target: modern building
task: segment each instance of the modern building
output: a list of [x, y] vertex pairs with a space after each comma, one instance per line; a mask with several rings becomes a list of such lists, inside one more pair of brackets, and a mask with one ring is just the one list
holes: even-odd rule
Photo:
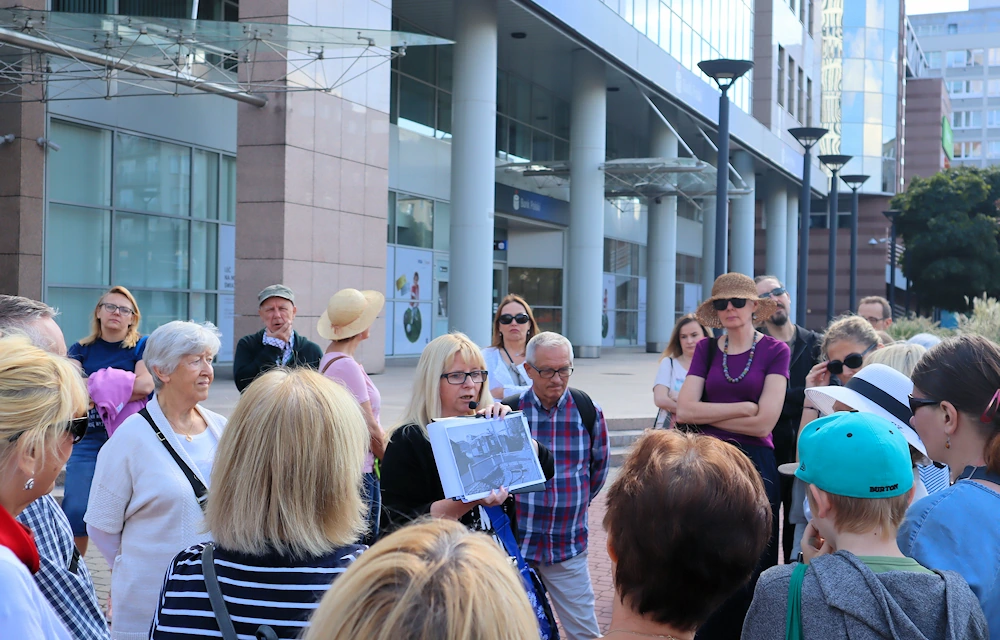
[[[507, 291], [524, 294], [545, 326], [568, 334], [580, 356], [597, 356], [602, 346], [635, 345], [661, 349], [678, 314], [693, 310], [713, 281], [719, 90], [696, 64], [715, 57], [753, 60], [757, 66], [730, 89], [730, 123], [728, 268], [753, 274], [756, 257], [795, 291], [802, 149], [786, 129], [820, 123], [820, 3], [814, 0], [648, 0], [362, 0], [339, 3], [212, 0], [145, 3], [66, 0], [0, 0], [0, 7], [26, 4], [35, 12], [0, 8], [0, 141], [0, 178], [5, 227], [0, 290], [43, 298], [62, 310], [60, 320], [70, 340], [83, 336], [98, 293], [113, 283], [136, 291], [146, 331], [175, 317], [212, 320], [224, 331], [223, 361], [239, 336], [257, 329], [256, 291], [279, 280], [297, 290], [300, 330], [311, 338], [330, 293], [347, 286], [385, 290], [388, 305], [362, 355], [368, 370], [381, 369], [384, 357], [415, 356], [433, 336], [457, 329], [486, 344], [494, 306]], [[822, 199], [829, 178], [814, 160], [812, 194]], [[816, 272], [809, 288], [822, 290], [826, 280]], [[883, 166], [882, 146], [865, 156]]]

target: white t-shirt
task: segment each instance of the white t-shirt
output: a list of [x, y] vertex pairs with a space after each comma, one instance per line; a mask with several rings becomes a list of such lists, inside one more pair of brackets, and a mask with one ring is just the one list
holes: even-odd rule
[[185, 436], [177, 435], [184, 449], [194, 462], [205, 481], [206, 488], [210, 487], [211, 472], [215, 455], [218, 445], [218, 440], [210, 430], [206, 430], [200, 434], [192, 436], [192, 441], [188, 442]]
[[3, 595], [0, 599], [0, 626], [3, 638], [43, 638], [47, 640], [68, 640], [72, 637], [39, 589], [35, 581], [23, 563], [6, 547], [0, 545], [0, 585], [3, 585]]
[[687, 374], [687, 370], [677, 359], [667, 357], [663, 359], [660, 364], [654, 382], [654, 386], [661, 385], [666, 387], [675, 393], [680, 391], [682, 385]]

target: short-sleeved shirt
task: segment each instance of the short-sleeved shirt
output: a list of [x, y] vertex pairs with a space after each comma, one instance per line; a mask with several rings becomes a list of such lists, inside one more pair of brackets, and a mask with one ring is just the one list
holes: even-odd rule
[[136, 365], [143, 357], [147, 337], [143, 336], [133, 348], [123, 348], [122, 341], [110, 342], [98, 338], [92, 343], [84, 345], [78, 342], [72, 345], [68, 351], [68, 356], [77, 360], [82, 364], [85, 374], [89, 376], [98, 371], [105, 368], [112, 368], [134, 372]]
[[[326, 376], [340, 383], [348, 389], [360, 404], [370, 401], [371, 409], [376, 421], [380, 423], [380, 416], [381, 398], [380, 393], [360, 364], [353, 357], [337, 352], [331, 352], [324, 355], [319, 364], [319, 370]], [[372, 472], [374, 468], [374, 457], [373, 453], [367, 453], [364, 469], [367, 472]]]
[[[787, 344], [772, 337], [764, 335], [757, 341], [753, 362], [747, 375], [737, 383], [731, 383], [726, 379], [723, 368], [723, 355], [714, 338], [702, 339], [697, 346], [687, 374], [705, 379], [705, 401], [711, 403], [759, 402], [762, 394], [766, 377], [771, 374], [781, 375], [787, 380], [789, 376], [790, 350]], [[734, 441], [744, 445], [773, 448], [773, 439], [771, 433], [763, 438], [735, 433], [708, 425], [701, 425], [702, 432], [720, 439]], [[730, 377], [738, 378], [746, 366], [750, 355], [750, 350], [739, 354], [730, 354], [727, 358]], [[708, 370], [708, 352], [710, 348], [716, 350], [712, 357], [711, 370]]]
[[654, 386], [661, 385], [674, 392], [679, 391], [687, 375], [688, 371], [677, 359], [667, 357], [660, 362], [654, 382]]

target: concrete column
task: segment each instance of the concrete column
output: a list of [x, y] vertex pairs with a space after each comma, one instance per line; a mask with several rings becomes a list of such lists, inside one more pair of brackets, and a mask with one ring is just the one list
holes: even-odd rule
[[[454, 60], [453, 127], [451, 173], [452, 196], [450, 232], [451, 259], [450, 274], [452, 291], [462, 293], [449, 298], [449, 329], [465, 332], [476, 344], [488, 345], [491, 337], [492, 298], [493, 232], [494, 226], [497, 57], [497, 13], [495, 0], [455, 0], [456, 19]], [[598, 339], [600, 334], [598, 309]]]
[[766, 273], [776, 276], [782, 283], [786, 282], [787, 260], [787, 252], [786, 247], [788, 240], [787, 224], [788, 220], [787, 206], [788, 202], [787, 191], [783, 180], [778, 175], [772, 175], [767, 188], [767, 196], [765, 204], [766, 238]]
[[[786, 267], [784, 284], [790, 295], [792, 306], [789, 311], [790, 317], [794, 319], [800, 302], [797, 298], [798, 284], [799, 225], [799, 195], [796, 189], [787, 189], [786, 194], [787, 198], [786, 247]], [[804, 299], [800, 304], [805, 304]]]
[[714, 272], [715, 259], [716, 197], [706, 197], [701, 200], [703, 233], [702, 238], [702, 299], [709, 297], [715, 279]]
[[585, 50], [579, 49], [573, 52], [573, 82], [571, 112], [570, 157], [570, 202], [569, 255], [566, 275], [568, 283], [567, 333], [577, 357], [599, 358], [602, 335], [602, 286], [604, 223], [604, 175], [600, 168], [606, 157], [606, 80], [604, 63]]
[[752, 278], [754, 274], [755, 204], [756, 192], [754, 162], [749, 153], [743, 150], [732, 153], [732, 162], [735, 169], [743, 178], [751, 192], [747, 195], [731, 198], [730, 205], [731, 214], [729, 271], [742, 273]]
[[[677, 196], [657, 198], [649, 203], [647, 241], [647, 294], [646, 317], [646, 350], [649, 354], [662, 352], [669, 340], [674, 323], [676, 299]], [[651, 119], [651, 156], [658, 158], [677, 158], [678, 139], [655, 114]]]

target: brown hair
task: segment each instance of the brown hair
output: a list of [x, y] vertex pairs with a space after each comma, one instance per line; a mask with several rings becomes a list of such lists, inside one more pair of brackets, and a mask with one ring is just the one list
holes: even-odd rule
[[503, 336], [499, 329], [499, 320], [503, 307], [510, 303], [517, 303], [523, 306], [529, 319], [528, 327], [528, 331], [526, 335], [526, 343], [535, 335], [540, 332], [531, 308], [524, 298], [516, 294], [507, 294], [501, 301], [494, 316], [492, 327], [492, 341], [491, 346], [498, 348], [503, 347]]
[[691, 313], [679, 318], [672, 332], [667, 345], [660, 357], [660, 361], [668, 357], [673, 358], [677, 358], [681, 356], [683, 351], [680, 341], [680, 333], [686, 325], [692, 322], [697, 323], [706, 338], [712, 335], [704, 326], [700, 324], [695, 314]]
[[101, 305], [109, 294], [118, 294], [127, 298], [132, 306], [133, 312], [127, 333], [122, 343], [122, 348], [134, 348], [138, 342], [141, 336], [138, 330], [141, 318], [139, 307], [134, 297], [128, 289], [122, 286], [114, 286], [102, 294], [95, 306], [91, 323], [91, 334], [78, 342], [82, 345], [89, 345], [102, 337], [101, 325], [97, 315]]
[[881, 343], [881, 339], [869, 322], [862, 317], [852, 314], [847, 314], [834, 319], [828, 327], [823, 337], [821, 348], [823, 359], [827, 358], [828, 349], [831, 344], [843, 340], [849, 340], [863, 345], [867, 347], [872, 345]]
[[617, 598], [630, 609], [657, 622], [688, 630], [695, 629], [750, 577], [771, 535], [772, 513], [761, 477], [749, 459], [735, 447], [712, 437], [686, 434], [675, 430], [649, 431], [636, 443], [607, 495], [607, 510], [603, 522], [615, 560], [614, 579]]
[[882, 319], [892, 319], [892, 310], [888, 300], [880, 296], [868, 296], [861, 299], [858, 304], [859, 310], [861, 305], [868, 304], [877, 304], [881, 306], [882, 310]]
[[[911, 492], [888, 498], [854, 498], [825, 492], [830, 499], [833, 513], [832, 518], [836, 529], [841, 532], [859, 534], [864, 534], [880, 528], [883, 535], [894, 538], [897, 531], [904, 519], [912, 497]], [[811, 508], [815, 514], [816, 508], [812, 493], [806, 492]]]
[[1000, 346], [981, 336], [975, 335], [965, 335], [945, 340], [928, 351], [918, 363], [911, 377], [915, 387], [934, 399], [951, 403], [959, 411], [971, 417], [972, 423], [982, 429], [988, 438], [983, 456], [990, 472], [1000, 473], [1000, 410], [994, 415], [991, 423], [983, 424], [980, 419], [994, 395], [1000, 387]]

